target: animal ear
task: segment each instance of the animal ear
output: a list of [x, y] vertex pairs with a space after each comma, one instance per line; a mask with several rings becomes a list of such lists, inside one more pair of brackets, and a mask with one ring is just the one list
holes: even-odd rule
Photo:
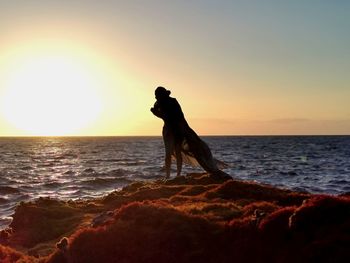
[[172, 91], [168, 90], [166, 92], [168, 96], [172, 93], [170, 92]]

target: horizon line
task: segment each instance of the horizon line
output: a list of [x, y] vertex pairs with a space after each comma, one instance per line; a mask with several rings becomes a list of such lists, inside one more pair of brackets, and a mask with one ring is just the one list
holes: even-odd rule
[[[162, 135], [0, 135], [0, 138], [61, 138], [75, 138], [79, 137], [94, 138], [98, 137], [102, 138], [115, 137], [162, 137]], [[199, 137], [283, 137], [304, 136], [350, 136], [350, 132], [349, 134], [200, 134]]]

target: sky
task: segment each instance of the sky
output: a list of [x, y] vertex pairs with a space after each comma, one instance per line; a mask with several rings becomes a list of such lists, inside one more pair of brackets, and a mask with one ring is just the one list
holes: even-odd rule
[[191, 127], [200, 135], [273, 135], [350, 134], [350, 51], [350, 2], [345, 0], [282, 1], [236, 0], [139, 1], [41, 0], [1, 0], [0, 5], [0, 136], [65, 135], [111, 136], [116, 135], [161, 135], [162, 121], [151, 114], [150, 109], [155, 102], [154, 89], [158, 86], [165, 86], [179, 102]]

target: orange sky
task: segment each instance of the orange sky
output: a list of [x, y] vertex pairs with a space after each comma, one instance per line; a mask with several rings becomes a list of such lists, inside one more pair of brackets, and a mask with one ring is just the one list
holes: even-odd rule
[[350, 67], [349, 36], [350, 19], [347, 13], [350, 4], [345, 2], [312, 4], [301, 1], [292, 1], [282, 4], [275, 1], [254, 1], [247, 3], [243, 1], [175, 1], [112, 1], [29, 1], [0, 2], [0, 136], [55, 135], [161, 135], [162, 122], [148, 111], [154, 102], [154, 89], [159, 85], [166, 86], [179, 101], [190, 124], [199, 134], [213, 135], [302, 134], [350, 134], [350, 108], [347, 103], [350, 96], [350, 76], [347, 71]]

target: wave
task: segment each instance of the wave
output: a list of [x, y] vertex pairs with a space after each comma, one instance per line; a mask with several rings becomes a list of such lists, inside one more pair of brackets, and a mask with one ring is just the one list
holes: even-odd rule
[[9, 200], [5, 198], [0, 197], [0, 205], [8, 204]]
[[16, 188], [8, 186], [0, 186], [0, 194], [6, 195], [7, 194], [16, 194], [20, 193], [20, 190]]
[[67, 175], [74, 175], [75, 173], [75, 172], [71, 170], [68, 170], [62, 174]]
[[94, 178], [94, 179], [82, 181], [83, 184], [86, 185], [99, 187], [112, 186], [116, 184], [128, 184], [133, 181], [126, 178]]
[[51, 182], [44, 184], [43, 187], [55, 189], [61, 187], [62, 187], [62, 183], [60, 182]]
[[83, 173], [97, 173], [95, 169], [91, 168], [87, 168], [83, 170]]
[[20, 167], [19, 169], [25, 171], [33, 170], [35, 168], [31, 166], [22, 166], [24, 167]]

